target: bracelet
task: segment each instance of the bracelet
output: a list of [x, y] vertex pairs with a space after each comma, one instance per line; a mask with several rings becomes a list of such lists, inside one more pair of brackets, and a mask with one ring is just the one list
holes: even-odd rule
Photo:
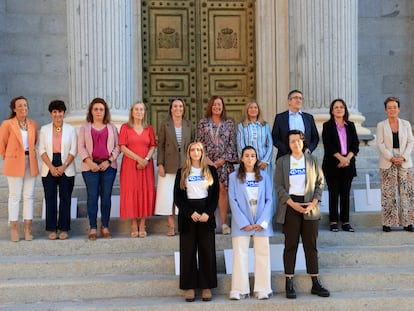
[[70, 165], [68, 164], [70, 163], [66, 162], [63, 164], [67, 167]]
[[144, 159], [148, 161], [150, 160], [150, 159], [147, 155]]
[[108, 161], [111, 166], [112, 162], [108, 157], [107, 161]]

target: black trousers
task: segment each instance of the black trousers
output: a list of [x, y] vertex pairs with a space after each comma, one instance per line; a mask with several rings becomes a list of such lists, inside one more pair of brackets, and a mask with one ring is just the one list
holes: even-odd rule
[[339, 217], [342, 223], [349, 223], [350, 197], [350, 191], [353, 178], [352, 176], [339, 176], [337, 177], [326, 177], [326, 181], [328, 186], [329, 196], [329, 216], [330, 222], [338, 222], [338, 202], [339, 204], [340, 213]]
[[[184, 233], [180, 232], [180, 289], [194, 289], [198, 288], [205, 289], [213, 288], [217, 287], [217, 274], [216, 259], [215, 236], [215, 230], [209, 224], [201, 222], [193, 222], [191, 219], [188, 228]], [[206, 200], [189, 200], [192, 208], [201, 214], [204, 208]]]
[[[318, 226], [318, 220], [304, 220], [303, 214], [296, 211], [288, 205], [287, 208], [283, 229], [285, 237], [285, 245], [283, 257], [285, 274], [289, 275], [293, 275], [295, 270], [296, 256], [299, 243], [299, 238], [301, 237], [306, 260], [307, 274], [318, 274], [318, 255], [317, 248]], [[295, 197], [297, 198], [292, 198], [295, 202], [303, 202], [303, 196], [301, 201], [297, 199], [301, 197]]]
[[[44, 192], [46, 207], [46, 231], [53, 231], [59, 230], [63, 231], [69, 231], [71, 222], [71, 199], [74, 186], [75, 176], [69, 177], [64, 174], [59, 177], [55, 177], [49, 172], [47, 176], [42, 178], [42, 183], [44, 188]], [[52, 165], [57, 166], [62, 165], [61, 157], [61, 153], [53, 153]], [[59, 207], [57, 202], [58, 196], [59, 194]]]

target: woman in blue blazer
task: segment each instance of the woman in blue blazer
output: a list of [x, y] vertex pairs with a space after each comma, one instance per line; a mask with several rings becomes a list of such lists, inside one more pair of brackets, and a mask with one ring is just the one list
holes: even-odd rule
[[255, 282], [253, 291], [258, 299], [268, 299], [272, 292], [271, 285], [271, 278], [270, 255], [269, 237], [273, 235], [272, 222], [273, 207], [272, 206], [272, 188], [270, 180], [266, 172], [259, 169], [256, 150], [251, 146], [246, 146], [242, 151], [240, 161], [240, 166], [238, 170], [232, 173], [229, 178], [229, 199], [232, 215], [233, 270], [232, 277], [232, 285], [230, 295], [230, 299], [237, 300], [250, 294], [248, 267], [248, 254], [250, 239], [251, 235], [253, 237], [255, 258]]

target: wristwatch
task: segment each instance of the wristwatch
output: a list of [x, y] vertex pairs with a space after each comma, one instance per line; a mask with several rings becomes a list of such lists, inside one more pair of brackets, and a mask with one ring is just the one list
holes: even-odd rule
[[145, 157], [145, 160], [149, 161], [150, 159], [151, 158]]

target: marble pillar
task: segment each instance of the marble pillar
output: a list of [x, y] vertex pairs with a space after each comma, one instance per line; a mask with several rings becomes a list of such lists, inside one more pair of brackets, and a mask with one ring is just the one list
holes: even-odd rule
[[288, 0], [279, 0], [275, 1], [263, 0], [256, 0], [256, 14], [255, 18], [256, 26], [256, 65], [257, 101], [261, 108], [265, 120], [273, 126], [274, 117], [276, 113], [286, 110], [286, 100], [289, 89], [289, 50], [288, 7]]
[[358, 16], [358, 0], [289, 0], [289, 21], [290, 85], [291, 89], [298, 89], [302, 91], [305, 99], [303, 103], [303, 110], [313, 114], [319, 130], [321, 130], [322, 123], [329, 118], [329, 106], [331, 101], [336, 98], [343, 98], [347, 104], [350, 114], [350, 120], [355, 122], [359, 134], [370, 134], [369, 130], [361, 126], [365, 118], [358, 110], [358, 89], [357, 62], [358, 48], [357, 44]]
[[91, 100], [96, 97], [101, 97], [106, 100], [111, 110], [112, 122], [118, 125], [124, 122], [128, 119], [129, 108], [134, 99], [134, 30], [134, 0], [71, 0], [66, 2], [67, 8], [67, 16], [69, 79], [69, 93], [70, 97], [66, 121], [78, 126], [84, 122], [88, 106]]

